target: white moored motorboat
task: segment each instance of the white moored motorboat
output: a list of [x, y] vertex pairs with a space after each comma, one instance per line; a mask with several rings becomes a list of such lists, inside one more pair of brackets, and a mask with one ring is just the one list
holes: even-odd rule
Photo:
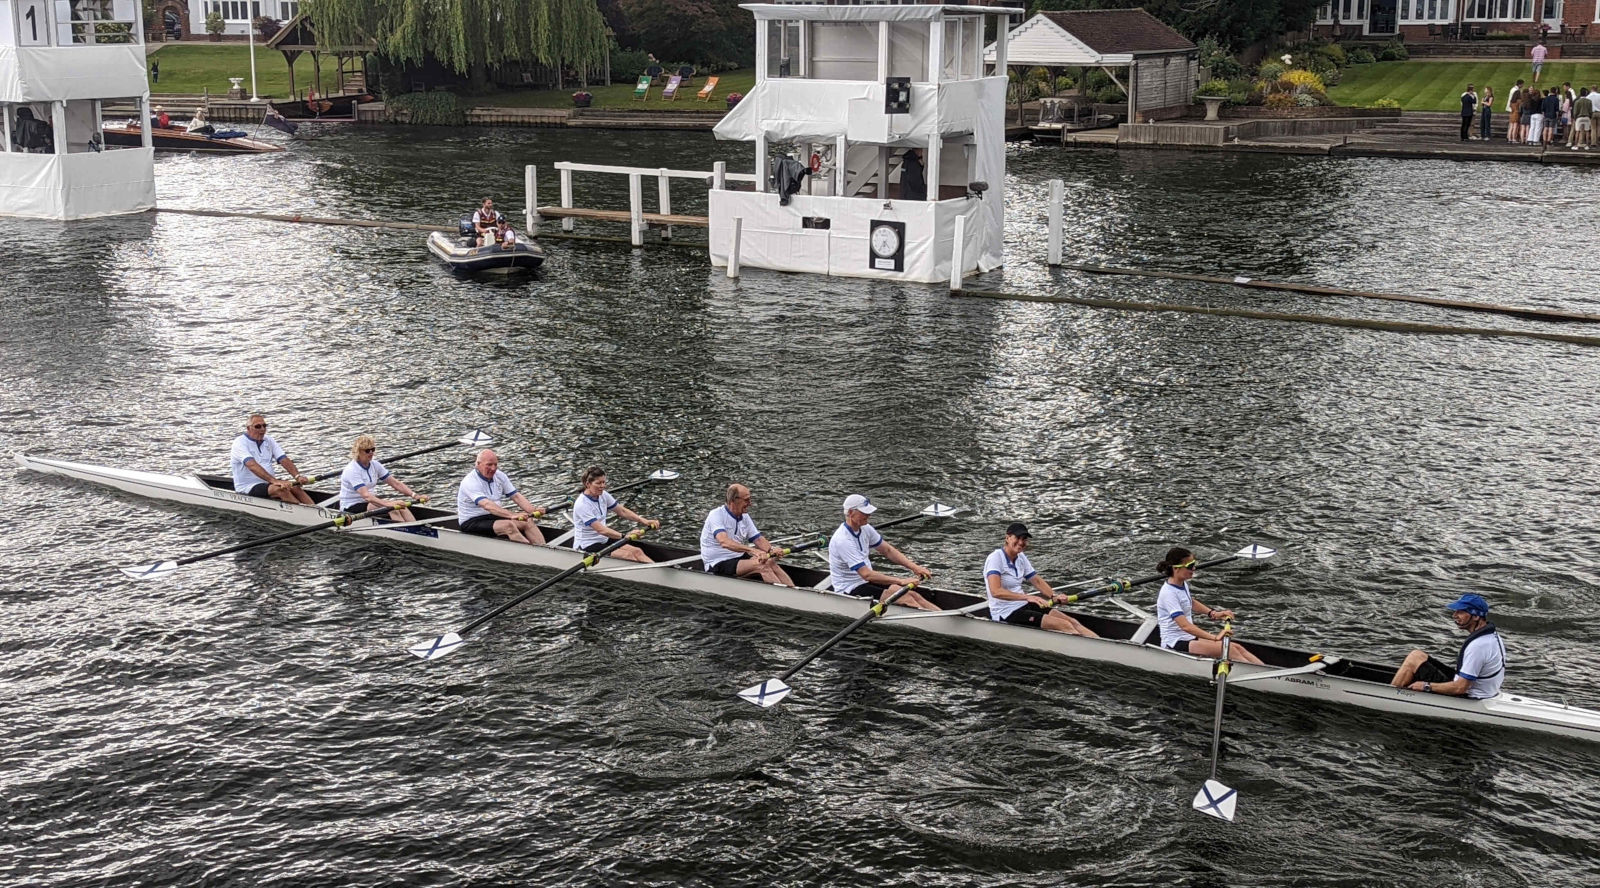
[[[1268, 665], [1233, 663], [1229, 685], [1400, 714], [1529, 730], [1600, 743], [1600, 712], [1506, 692], [1485, 701], [1420, 693], [1389, 687], [1394, 667], [1330, 657], [1312, 663], [1309, 652], [1268, 645], [1252, 638], [1249, 648]], [[952, 614], [940, 616], [898, 607], [879, 624], [1208, 681], [1215, 661], [1158, 647], [1153, 616], [1126, 602], [1110, 599], [1140, 618], [1137, 622], [1080, 612], [1071, 614], [1103, 637], [1095, 639], [994, 622], [986, 618], [982, 595], [924, 588], [921, 593]], [[303, 527], [330, 521], [341, 513], [322, 507], [299, 506], [237, 494], [226, 477], [142, 472], [18, 454], [16, 460], [24, 468], [108, 486], [142, 496], [236, 512]], [[600, 567], [627, 567], [610, 578], [850, 620], [863, 612], [863, 600], [812, 588], [826, 578], [826, 572], [787, 564], [784, 568], [802, 588], [792, 589], [706, 574], [697, 560], [651, 567], [606, 559]], [[584, 557], [571, 548], [536, 547], [466, 534], [456, 531], [452, 512], [413, 506], [417, 524], [382, 524], [364, 517], [332, 531], [551, 570], [569, 569]], [[639, 541], [638, 545], [657, 561], [668, 562], [692, 557], [696, 550]], [[561, 536], [562, 528], [546, 528], [547, 539]]]

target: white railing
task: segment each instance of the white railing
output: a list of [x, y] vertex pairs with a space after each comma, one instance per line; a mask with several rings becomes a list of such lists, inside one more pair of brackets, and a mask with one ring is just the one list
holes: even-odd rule
[[[675, 179], [692, 179], [704, 182], [710, 190], [724, 190], [727, 182], [756, 182], [756, 174], [726, 172], [726, 162], [716, 161], [711, 171], [635, 167], [567, 162], [554, 163], [559, 175], [560, 205], [563, 209], [573, 209], [573, 175], [577, 172], [625, 175], [629, 177], [629, 214], [632, 246], [642, 246], [645, 227], [642, 191], [643, 177], [654, 176], [657, 181], [658, 213], [663, 216], [671, 216], [670, 180]], [[525, 205], [526, 227], [530, 234], [535, 233], [540, 217], [538, 211], [536, 166], [525, 166]], [[575, 220], [571, 217], [563, 217], [560, 222], [563, 232], [572, 232]], [[671, 238], [671, 228], [668, 224], [664, 236]]]

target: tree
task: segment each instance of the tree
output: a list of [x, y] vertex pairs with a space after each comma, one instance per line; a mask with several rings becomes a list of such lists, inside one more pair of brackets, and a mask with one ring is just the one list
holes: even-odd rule
[[754, 17], [747, 11], [739, 8], [739, 0], [618, 0], [619, 9], [626, 19], [627, 28], [635, 35], [640, 48], [654, 54], [665, 63], [688, 62], [696, 64], [753, 63]]
[[1143, 7], [1154, 16], [1193, 39], [1213, 35], [1221, 44], [1239, 47], [1274, 39], [1291, 30], [1302, 30], [1310, 25], [1322, 0], [1033, 0], [1033, 12], [1044, 11]]
[[486, 82], [487, 68], [510, 63], [531, 63], [585, 69], [600, 65], [606, 50], [605, 22], [593, 0], [307, 0], [307, 9], [321, 46], [351, 46], [376, 41], [378, 54], [399, 62], [421, 65], [430, 56], [460, 74], [471, 74], [475, 82]]

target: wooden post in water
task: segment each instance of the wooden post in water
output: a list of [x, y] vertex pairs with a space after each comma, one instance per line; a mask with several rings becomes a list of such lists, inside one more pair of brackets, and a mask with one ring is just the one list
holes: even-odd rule
[[1064, 182], [1060, 179], [1052, 179], [1050, 183], [1048, 210], [1048, 240], [1047, 263], [1051, 266], [1058, 266], [1062, 264]]
[[961, 289], [963, 277], [965, 224], [966, 215], [959, 215], [954, 219], [953, 239], [951, 261], [950, 290], [955, 291]]
[[538, 222], [537, 181], [536, 166], [528, 163], [525, 167], [525, 231], [529, 237], [536, 236]]
[[644, 224], [642, 216], [642, 182], [640, 173], [629, 173], [629, 180], [630, 222], [632, 246], [636, 248], [642, 247], [643, 243]]
[[[658, 193], [659, 213], [665, 216], [671, 214], [670, 185], [670, 179], [667, 168], [658, 168]], [[672, 227], [668, 224], [664, 229], [664, 238], [670, 239], [672, 235]]]
[[740, 250], [742, 230], [742, 217], [735, 216], [732, 221], [727, 269], [727, 277], [735, 279], [740, 276]]
[[[573, 208], [573, 196], [572, 192], [573, 178], [573, 172], [569, 169], [560, 169], [560, 204], [565, 209]], [[574, 227], [574, 219], [570, 216], [562, 218], [561, 227], [563, 232], [572, 232]]]

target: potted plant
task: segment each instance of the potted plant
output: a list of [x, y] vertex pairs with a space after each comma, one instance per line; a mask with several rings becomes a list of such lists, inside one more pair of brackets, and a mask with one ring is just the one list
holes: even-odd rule
[[226, 26], [224, 19], [220, 12], [213, 10], [207, 14], [205, 21], [205, 28], [212, 42], [218, 42]]
[[593, 95], [587, 91], [581, 90], [572, 93], [572, 100], [575, 106], [581, 108], [586, 108], [591, 106]]
[[742, 98], [742, 93], [733, 92], [726, 95], [726, 108], [730, 110], [734, 108]]

